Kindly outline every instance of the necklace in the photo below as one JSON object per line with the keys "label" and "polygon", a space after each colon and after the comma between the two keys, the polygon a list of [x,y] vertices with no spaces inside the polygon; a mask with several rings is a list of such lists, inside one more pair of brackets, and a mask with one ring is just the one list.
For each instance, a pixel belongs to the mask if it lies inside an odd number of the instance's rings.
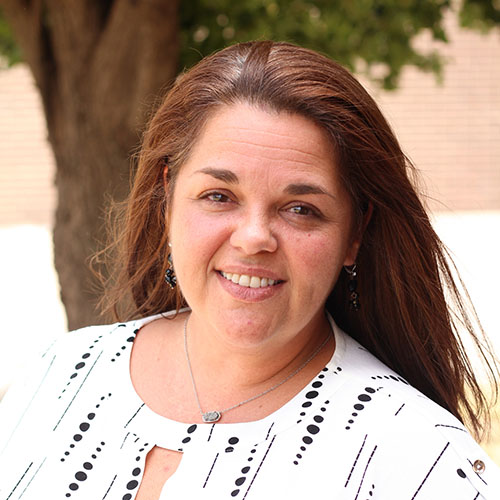
{"label": "necklace", "polygon": [[187,345],[187,324],[189,317],[188,315],[184,323],[184,348],[188,367],[193,387],[194,394],[199,408],[202,419],[204,423],[214,423],[219,421],[223,414],[227,412],[261,397],[276,389],[295,376],[315,358],[327,343],[331,339],[329,335],[318,348],[310,355],[308,359],[304,362],[294,371],[285,378],[276,384],[262,392],[254,396],[222,410],[214,410],[206,412],[203,412],[199,398],[193,373]]}

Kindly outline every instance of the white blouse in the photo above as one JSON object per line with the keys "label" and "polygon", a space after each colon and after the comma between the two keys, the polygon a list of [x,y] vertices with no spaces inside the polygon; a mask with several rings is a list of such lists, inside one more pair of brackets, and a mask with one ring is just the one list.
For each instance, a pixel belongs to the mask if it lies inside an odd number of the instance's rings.
{"label": "white blouse", "polygon": [[147,407],[134,390],[130,377],[129,365],[132,342],[139,329],[157,316],[122,324],[89,327],[63,336],[50,347],[28,381],[11,388],[0,406],[0,500],[80,499],[97,500],[132,500],[136,495],[144,470],[146,455],[155,446],[184,452],[179,467],[163,488],[161,500],[223,499],[256,500],[285,498],[289,499],[408,500],[413,499],[496,500],[500,499],[500,471],[453,416],[417,391],[332,323],[337,346],[332,359],[300,393],[273,414],[255,422],[202,424],[181,423],[160,416]]}

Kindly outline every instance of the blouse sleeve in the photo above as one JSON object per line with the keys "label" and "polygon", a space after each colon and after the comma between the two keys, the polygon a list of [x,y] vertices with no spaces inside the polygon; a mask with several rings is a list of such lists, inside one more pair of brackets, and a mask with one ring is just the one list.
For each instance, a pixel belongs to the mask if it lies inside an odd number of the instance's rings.
{"label": "blouse sleeve", "polygon": [[9,482],[10,473],[6,474],[5,471],[12,471],[19,463],[19,467],[35,455],[37,450],[43,445],[42,435],[46,435],[46,428],[57,405],[53,401],[51,394],[54,390],[52,382],[58,342],[53,342],[40,357],[29,369],[29,373],[22,379],[13,383],[0,403],[0,468],[5,474],[0,473],[0,494]]}
{"label": "blouse sleeve", "polygon": [[458,420],[448,414],[445,420],[430,421],[422,422],[422,417],[416,413],[402,428],[394,427],[386,432],[384,438],[379,440],[376,452],[378,455],[373,477],[378,479],[375,489],[380,498],[390,498],[424,500],[444,499],[463,500],[498,500],[500,496],[500,469],[474,440]]}

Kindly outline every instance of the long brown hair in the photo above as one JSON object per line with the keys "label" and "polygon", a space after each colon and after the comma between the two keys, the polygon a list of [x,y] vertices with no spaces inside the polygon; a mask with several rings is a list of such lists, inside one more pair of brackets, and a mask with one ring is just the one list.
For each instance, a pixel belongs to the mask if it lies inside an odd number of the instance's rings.
{"label": "long brown hair", "polygon": [[[351,74],[335,62],[315,52],[289,44],[262,41],[235,45],[212,55],[178,78],[157,110],[144,136],[135,179],[117,240],[120,253],[114,259],[119,271],[108,295],[108,307],[122,319],[146,316],[182,306],[180,293],[170,291],[163,281],[168,255],[167,226],[168,204],[179,170],[187,158],[204,124],[217,107],[239,102],[247,102],[270,109],[300,114],[320,126],[329,136],[335,148],[342,180],[351,197],[358,225],[368,207],[374,208],[357,257],[358,287],[362,304],[358,312],[348,307],[347,274],[342,273],[327,302],[327,307],[339,325],[385,363],[406,378],[411,384],[466,423],[478,436],[489,416],[487,400],[481,391],[459,335],[459,330],[469,331],[494,383],[498,371],[488,349],[474,331],[481,331],[473,310],[467,310],[468,296],[456,286],[453,265],[445,248],[433,229],[413,184],[415,169],[403,153],[391,129],[372,98]],[[167,188],[162,174],[168,165]]]}

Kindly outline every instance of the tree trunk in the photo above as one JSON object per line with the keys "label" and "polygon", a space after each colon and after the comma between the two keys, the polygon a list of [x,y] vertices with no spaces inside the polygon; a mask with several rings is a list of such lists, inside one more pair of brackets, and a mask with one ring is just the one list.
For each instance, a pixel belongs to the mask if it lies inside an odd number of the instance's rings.
{"label": "tree trunk", "polygon": [[178,61],[178,0],[23,0],[1,0],[5,15],[12,27],[25,59],[30,66],[41,94],[47,121],[50,142],[54,150],[57,166],[56,180],[58,199],[54,231],[55,263],[61,286],[61,294],[71,329],[100,321],[96,307],[98,296],[87,260],[105,240],[104,215],[109,199],[121,200],[128,194],[131,162],[130,158],[140,140],[140,133],[148,117],[154,97],[175,77]]}

